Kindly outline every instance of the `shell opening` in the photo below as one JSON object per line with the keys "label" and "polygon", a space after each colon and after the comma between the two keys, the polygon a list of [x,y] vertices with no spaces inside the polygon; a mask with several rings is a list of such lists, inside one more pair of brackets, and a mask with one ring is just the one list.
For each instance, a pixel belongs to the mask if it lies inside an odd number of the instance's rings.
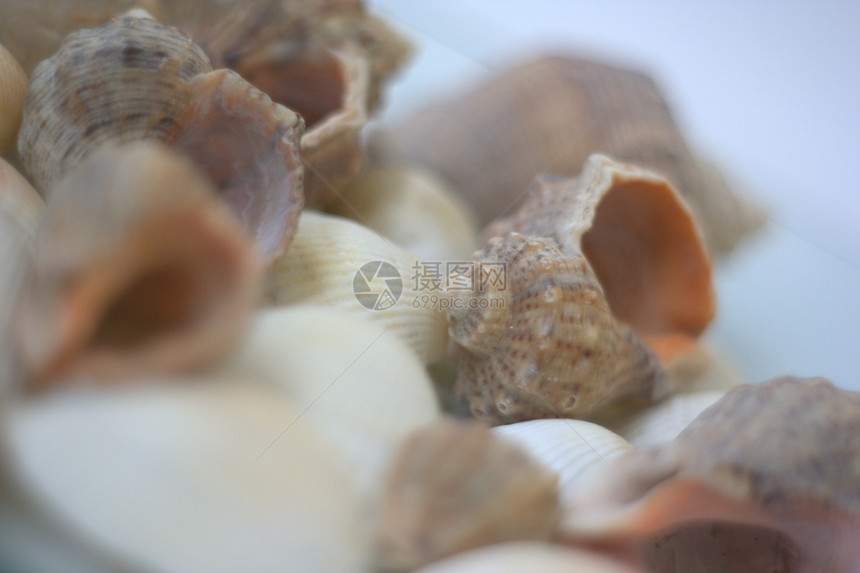
{"label": "shell opening", "polygon": [[695,337],[703,331],[715,313],[709,262],[705,254],[692,218],[670,189],[659,183],[636,182],[617,184],[605,194],[597,208],[592,226],[582,237],[582,250],[597,276],[613,314],[632,327],[644,339],[658,340],[663,335],[672,337],[673,344],[654,344],[652,348],[663,358],[689,337]]}
{"label": "shell opening", "polygon": [[274,101],[289,108],[302,116],[308,129],[342,108],[347,88],[341,62],[330,53],[321,51],[286,60],[269,61],[248,69],[237,70],[246,80],[265,93]]}
{"label": "shell opening", "polygon": [[702,521],[687,523],[665,531],[641,544],[639,549],[641,558],[648,572],[661,573],[684,573],[692,570],[701,573],[715,573],[727,571],[747,571],[753,573],[769,573],[773,572],[790,573],[803,571],[800,566],[800,553],[794,544],[787,536],[776,530],[762,526],[734,523]]}

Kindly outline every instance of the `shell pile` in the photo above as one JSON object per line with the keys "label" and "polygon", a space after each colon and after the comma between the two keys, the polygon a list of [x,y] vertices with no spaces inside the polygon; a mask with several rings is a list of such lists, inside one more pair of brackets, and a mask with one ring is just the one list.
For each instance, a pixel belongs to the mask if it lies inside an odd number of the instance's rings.
{"label": "shell pile", "polygon": [[700,338],[717,312],[711,264],[760,223],[762,214],[689,149],[656,86],[647,76],[576,57],[543,57],[506,71],[481,88],[364,135],[390,78],[410,54],[409,42],[357,0],[71,0],[59,3],[0,0],[0,478],[0,570],[389,572],[532,571],[643,573],[859,573],[860,564],[860,396],[820,379],[784,378],[749,386]]}

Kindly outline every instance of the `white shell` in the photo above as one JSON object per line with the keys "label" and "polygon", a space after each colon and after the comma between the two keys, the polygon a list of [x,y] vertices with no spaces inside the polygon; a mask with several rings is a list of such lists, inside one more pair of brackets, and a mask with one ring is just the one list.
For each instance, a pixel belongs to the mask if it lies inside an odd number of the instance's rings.
{"label": "white shell", "polygon": [[338,201],[328,209],[332,213],[351,218],[363,224],[426,261],[452,261],[469,260],[471,254],[477,247],[478,223],[472,207],[460,195],[431,173],[418,167],[390,166],[371,169],[351,179],[341,192]]}
{"label": "white shell", "polygon": [[[423,292],[417,288],[412,278],[419,259],[363,226],[347,219],[306,211],[300,217],[298,231],[288,251],[275,262],[269,272],[269,293],[275,304],[284,305],[299,303],[317,304],[335,307],[351,314],[363,316],[403,338],[425,364],[443,357],[447,344],[447,315],[432,304],[426,304],[423,298],[435,294],[441,299],[441,293]],[[402,293],[395,305],[379,310],[372,310],[362,305],[356,297],[354,283],[357,275],[364,265],[376,261],[384,261],[394,266],[402,279]],[[373,289],[382,289],[381,279],[380,284],[370,283]]]}
{"label": "white shell", "polygon": [[440,414],[432,384],[421,362],[395,334],[361,317],[336,309],[305,305],[264,311],[258,314],[245,340],[221,367],[224,374],[265,381],[280,388],[305,416],[320,419],[323,429],[342,443],[341,448],[352,457],[356,474],[364,492],[376,492],[384,468],[397,445],[406,435],[437,418]]}
{"label": "white shell", "polygon": [[143,385],[57,391],[16,406],[8,418],[8,449],[19,483],[59,521],[104,551],[148,571],[359,571],[366,568],[369,546],[360,496],[356,492],[352,472],[337,443],[326,439],[315,422],[275,389],[243,380],[168,381]]}
{"label": "white shell", "polygon": [[633,446],[621,437],[611,431],[596,424],[580,420],[559,418],[534,420],[495,427],[491,430],[518,443],[539,462],[559,475],[559,489],[563,506],[568,506],[578,481],[591,470],[602,467],[607,463],[623,454],[633,450]]}
{"label": "white shell", "polygon": [[637,573],[637,570],[597,554],[568,548],[563,546],[537,542],[509,542],[464,552],[436,562],[415,571],[415,573],[472,573],[481,572],[504,573]]}
{"label": "white shell", "polygon": [[637,448],[645,448],[671,442],[704,410],[721,398],[726,392],[717,390],[678,395],[648,408],[613,428],[618,434],[626,439]]}

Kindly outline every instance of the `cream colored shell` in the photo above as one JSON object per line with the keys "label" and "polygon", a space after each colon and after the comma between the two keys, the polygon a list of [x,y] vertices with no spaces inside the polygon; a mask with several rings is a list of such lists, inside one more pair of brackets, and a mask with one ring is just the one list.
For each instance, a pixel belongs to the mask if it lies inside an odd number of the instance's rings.
{"label": "cream colored shell", "polygon": [[[419,290],[421,286],[414,283],[415,266],[421,263],[418,258],[358,223],[342,218],[308,211],[302,214],[296,236],[288,252],[275,261],[268,273],[268,290],[272,301],[277,305],[302,303],[328,305],[365,318],[402,337],[424,363],[430,363],[440,358],[446,350],[447,338],[447,319],[440,306],[433,304],[433,297],[439,298],[441,293]],[[364,265],[378,261],[387,262],[395,268],[402,282],[402,292],[398,301],[389,307],[383,298],[377,300],[378,311],[365,307],[356,296],[356,292],[369,287],[369,295],[382,294],[387,283],[379,278],[366,284],[359,273]]]}

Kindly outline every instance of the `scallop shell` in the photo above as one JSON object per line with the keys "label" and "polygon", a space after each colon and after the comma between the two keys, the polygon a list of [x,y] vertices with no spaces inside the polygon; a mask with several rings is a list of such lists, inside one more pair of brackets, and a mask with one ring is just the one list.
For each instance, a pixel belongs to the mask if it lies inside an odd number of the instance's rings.
{"label": "scallop shell", "polygon": [[208,59],[199,47],[180,31],[138,14],[115,19],[101,27],[75,32],[64,41],[59,51],[35,70],[30,82],[18,144],[21,157],[37,188],[48,194],[61,175],[101,145],[154,139],[182,151],[207,171],[225,202],[229,204],[268,260],[284,251],[293,234],[303,199],[301,190],[302,170],[299,155],[299,141],[304,127],[300,116],[279,105],[229,70],[212,71]]}
{"label": "scallop shell", "polygon": [[247,337],[219,368],[219,374],[265,381],[280,388],[303,413],[325,421],[325,431],[332,433],[353,462],[356,479],[367,496],[377,496],[383,470],[397,446],[409,433],[439,417],[440,413],[430,380],[423,365],[398,336],[365,318],[340,309],[300,305],[261,312],[254,321]]}
{"label": "scallop shell", "polygon": [[613,540],[655,571],[738,571],[743,570],[850,573],[860,570],[860,551],[856,542],[860,535],[860,393],[836,389],[828,380],[784,377],[760,385],[736,387],[695,419],[673,443],[623,456],[579,488],[575,507],[566,515],[565,530],[572,543]]}
{"label": "scallop shell", "polygon": [[140,385],[104,388],[67,388],[15,404],[6,423],[8,449],[17,487],[29,496],[60,528],[72,533],[96,550],[136,571],[366,571],[371,548],[364,503],[353,478],[353,470],[340,447],[312,416],[306,416],[278,390],[246,379],[162,380]]}
{"label": "scallop shell", "polygon": [[412,434],[401,446],[385,482],[379,534],[378,567],[384,570],[410,570],[460,551],[511,540],[548,540],[553,537],[560,517],[556,476],[536,463],[517,446],[497,438],[483,425],[477,422],[443,419]]}
{"label": "scallop shell", "polygon": [[233,343],[258,294],[259,260],[231,214],[214,199],[214,189],[189,161],[149,143],[134,143],[97,150],[55,187],[38,232],[31,269],[19,307],[17,326],[23,354],[34,384],[39,388],[61,373],[75,371],[109,379],[148,373],[168,373],[194,368],[214,359]]}
{"label": "scallop shell", "polygon": [[356,220],[426,261],[455,261],[467,259],[477,246],[477,220],[471,207],[459,195],[431,173],[421,169],[404,166],[391,166],[371,169],[355,177],[341,190],[339,199],[328,208],[329,212]]}
{"label": "scallop shell", "polygon": [[581,573],[637,573],[637,571],[621,563],[593,553],[540,542],[526,541],[513,541],[467,551],[438,561],[414,571],[417,573],[473,573],[483,571],[497,573],[539,573],[558,572]]}
{"label": "scallop shell", "polygon": [[633,446],[622,437],[603,427],[586,421],[569,419],[539,419],[499,426],[492,429],[495,434],[516,443],[547,468],[559,476],[559,488],[562,506],[565,507],[571,504],[571,495],[576,491],[577,483],[591,472],[603,466],[624,454],[633,450]]}
{"label": "scallop shell", "polygon": [[24,281],[27,261],[31,258],[37,228],[44,208],[44,203],[41,198],[28,182],[0,157],[0,267],[2,271],[0,275],[0,405],[3,401],[2,393],[12,387],[17,386],[22,382],[23,368],[16,347],[13,320],[20,289]]}
{"label": "scallop shell", "polygon": [[702,223],[709,248],[718,254],[730,251],[739,239],[758,227],[764,220],[760,212],[709,175],[691,154],[656,85],[647,76],[592,61],[565,57],[543,57],[513,68],[468,93],[426,109],[376,135],[371,145],[373,155],[384,160],[417,162],[439,173],[470,196],[484,223],[515,210],[525,198],[524,191],[535,173],[547,171],[569,176],[575,175],[589,155],[600,152],[653,169],[665,175],[690,203]]}
{"label": "scallop shell", "polygon": [[28,80],[26,75],[21,67],[12,55],[0,43],[0,155],[12,149],[14,146],[21,120]]}
{"label": "scallop shell", "polygon": [[328,305],[367,318],[403,338],[425,364],[443,357],[447,344],[447,322],[445,313],[432,303],[435,292],[421,290],[412,278],[419,261],[414,255],[392,244],[370,230],[352,221],[338,217],[305,211],[301,217],[297,234],[288,252],[275,261],[268,273],[268,288],[272,301],[277,305],[301,303]]}

